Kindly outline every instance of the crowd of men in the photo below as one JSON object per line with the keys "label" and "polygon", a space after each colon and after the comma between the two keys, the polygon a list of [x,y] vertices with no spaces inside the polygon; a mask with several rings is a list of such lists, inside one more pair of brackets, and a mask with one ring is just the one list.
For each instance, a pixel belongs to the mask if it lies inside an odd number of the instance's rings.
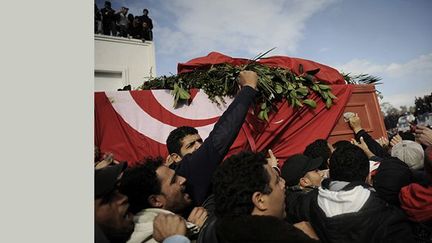
{"label": "crowd of men", "polygon": [[350,141],[341,141],[331,144],[323,139],[318,139],[305,148],[304,153],[295,155],[287,159],[280,168],[271,150],[265,153],[241,152],[223,160],[240,129],[257,93],[257,73],[250,71],[241,71],[237,82],[242,88],[228,108],[220,118],[207,139],[203,141],[194,127],[180,127],[171,132],[167,140],[168,158],[145,158],[139,165],[128,168],[126,163],[119,163],[108,156],[95,162],[95,242],[196,242],[214,243],[237,242],[432,242],[432,128],[417,125],[412,134],[374,140],[363,128],[360,116],[354,115],[347,121],[352,129],[355,138]]}
{"label": "crowd of men", "polygon": [[153,41],[153,31],[152,33],[153,26],[152,19],[148,15],[149,12],[148,9],[143,9],[143,15],[139,16],[134,16],[130,12],[128,15],[129,8],[124,6],[116,11],[112,9],[110,1],[105,1],[104,8],[99,9],[95,3],[94,23],[95,23],[94,29],[94,33],[107,35],[114,36],[118,36],[128,38],[130,38]]}

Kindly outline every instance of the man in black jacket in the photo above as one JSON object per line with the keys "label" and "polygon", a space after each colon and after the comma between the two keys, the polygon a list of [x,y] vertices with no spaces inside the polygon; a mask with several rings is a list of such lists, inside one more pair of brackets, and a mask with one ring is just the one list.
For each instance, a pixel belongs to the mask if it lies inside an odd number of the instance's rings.
{"label": "man in black jacket", "polygon": [[303,222],[294,226],[284,221],[285,213],[284,199],[285,197],[285,181],[271,165],[267,161],[263,154],[257,154],[249,152],[243,152],[232,156],[225,160],[219,167],[215,173],[213,180],[214,185],[215,207],[215,211],[217,218],[214,230],[220,243],[229,242],[316,242],[307,235],[317,237],[308,223]]}
{"label": "man in black jacket", "polygon": [[106,35],[111,35],[116,36],[115,23],[115,12],[111,7],[111,2],[109,1],[105,1],[105,7],[101,9],[102,19],[102,24],[103,34]]}
{"label": "man in black jacket", "polygon": [[121,190],[129,199],[132,211],[136,213],[148,208],[157,208],[166,210],[186,216],[190,208],[194,206],[200,206],[211,193],[211,180],[213,173],[224,158],[235,139],[243,123],[250,106],[252,104],[257,93],[256,89],[258,80],[256,73],[251,71],[240,72],[238,81],[242,88],[228,108],[218,120],[208,138],[202,144],[199,140],[200,145],[197,149],[190,153],[185,154],[179,162],[174,170],[164,165],[160,162],[155,161],[127,170],[122,179]]}
{"label": "man in black jacket", "polygon": [[312,200],[307,200],[304,198],[316,196],[316,193],[314,193],[321,184],[321,183],[324,178],[324,172],[319,170],[318,170],[323,163],[323,159],[320,157],[313,159],[305,155],[300,154],[296,154],[286,160],[281,169],[281,176],[285,179],[287,187],[286,194],[286,215],[287,213],[286,221],[292,223],[296,223],[301,221],[308,220],[309,208],[309,202]]}
{"label": "man in black jacket", "polygon": [[377,197],[373,190],[369,186],[365,184],[366,179],[369,173],[369,160],[364,151],[355,145],[351,145],[336,149],[332,155],[330,161],[329,179],[324,180],[321,187],[318,190],[317,196],[312,199],[310,211],[310,221],[321,241],[328,242],[413,242],[413,236],[405,214],[398,208],[389,204]]}
{"label": "man in black jacket", "polygon": [[239,78],[239,82],[242,87],[242,89],[215,125],[208,138],[201,144],[202,141],[198,134],[192,135],[190,140],[184,141],[187,136],[180,140],[183,147],[192,144],[194,148],[182,156],[175,169],[177,174],[187,179],[186,186],[189,193],[195,205],[201,205],[210,193],[210,187],[211,177],[216,168],[222,161],[238,134],[251,104],[252,104],[256,94],[257,76],[253,71],[241,71]]}
{"label": "man in black jacket", "polygon": [[140,19],[140,24],[141,24],[144,36],[142,37],[146,40],[148,40],[152,41],[153,39],[153,32],[152,34],[153,25],[152,20],[149,16],[148,18],[148,13],[149,13],[148,9],[143,9],[143,15],[139,17]]}

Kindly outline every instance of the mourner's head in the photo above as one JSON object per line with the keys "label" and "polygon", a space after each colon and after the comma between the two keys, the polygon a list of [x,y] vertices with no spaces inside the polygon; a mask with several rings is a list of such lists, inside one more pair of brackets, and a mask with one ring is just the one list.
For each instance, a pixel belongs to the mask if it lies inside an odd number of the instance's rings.
{"label": "mourner's head", "polygon": [[284,179],[280,177],[278,173],[267,161],[263,154],[247,152],[243,152],[236,155],[231,156],[222,163],[215,172],[213,181],[215,200],[215,213],[219,216],[262,215],[273,216],[281,219],[285,217],[285,183]]}

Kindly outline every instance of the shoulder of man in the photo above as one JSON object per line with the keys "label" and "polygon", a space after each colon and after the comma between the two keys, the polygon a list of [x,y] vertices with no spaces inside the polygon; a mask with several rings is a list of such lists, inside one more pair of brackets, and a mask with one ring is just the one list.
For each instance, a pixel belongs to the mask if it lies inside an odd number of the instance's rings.
{"label": "shoulder of man", "polygon": [[316,242],[307,236],[300,230],[294,227],[293,225],[275,217],[269,216],[247,215],[237,217],[230,217],[219,220],[216,225],[216,229],[218,236],[223,238],[226,240],[236,242],[236,241],[243,242]]}

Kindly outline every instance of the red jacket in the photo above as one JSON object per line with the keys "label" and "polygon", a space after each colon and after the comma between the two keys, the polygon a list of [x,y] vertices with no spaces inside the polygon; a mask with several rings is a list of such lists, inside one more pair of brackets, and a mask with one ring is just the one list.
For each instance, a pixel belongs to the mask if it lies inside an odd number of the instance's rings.
{"label": "red jacket", "polygon": [[419,222],[423,222],[432,221],[432,185],[425,186],[415,183],[406,186],[401,189],[399,196],[401,203],[401,208],[406,212],[408,216],[412,221]]}

